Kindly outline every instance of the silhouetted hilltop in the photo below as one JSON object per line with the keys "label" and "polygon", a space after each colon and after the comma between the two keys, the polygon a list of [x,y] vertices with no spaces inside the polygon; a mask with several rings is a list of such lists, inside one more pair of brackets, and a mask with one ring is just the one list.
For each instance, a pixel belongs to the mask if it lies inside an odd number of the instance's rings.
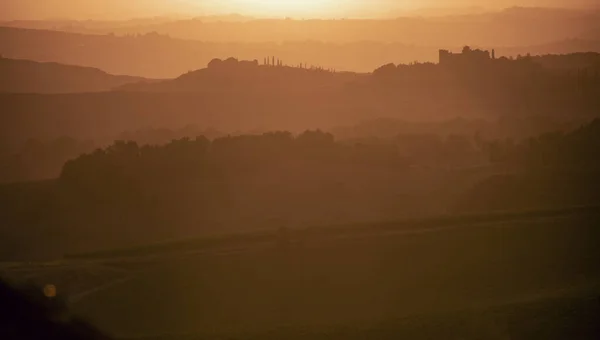
{"label": "silhouetted hilltop", "polygon": [[[405,93],[411,93],[415,96],[436,98],[453,106],[460,105],[471,105],[475,102],[482,103],[488,108],[502,108],[516,112],[549,112],[562,107],[568,107],[579,113],[593,114],[600,103],[597,98],[600,87],[600,76],[594,54],[589,58],[581,58],[576,55],[550,56],[533,57],[529,55],[515,58],[498,57],[494,50],[486,51],[465,46],[460,54],[444,50],[439,50],[439,64],[430,63],[405,65],[386,64],[373,72],[374,81],[382,91],[401,90]],[[562,67],[563,72],[557,72],[557,64]],[[469,101],[461,103],[461,99]]]}
{"label": "silhouetted hilltop", "polygon": [[559,55],[583,53],[588,53],[592,52],[596,53],[600,52],[600,39],[577,38],[575,39],[569,39],[528,46],[500,47],[496,49],[498,56],[515,57],[529,54],[533,56],[544,55]]}
{"label": "silhouetted hilltop", "polygon": [[107,91],[125,84],[138,82],[146,80],[144,78],[127,76],[118,76],[112,75],[98,69],[78,66],[67,65],[56,63],[42,63],[33,61],[4,58],[0,57],[0,92],[19,93],[66,93]]}
{"label": "silhouetted hilltop", "polygon": [[[207,68],[185,74],[176,79],[127,87],[117,91],[101,93],[53,95],[0,95],[0,106],[10,108],[0,116],[0,134],[7,144],[20,143],[30,138],[54,139],[65,135],[81,140],[91,139],[100,143],[111,142],[123,131],[157,127],[174,129],[191,124],[226,132],[287,129],[294,132],[317,127],[325,129],[380,117],[425,121],[442,120],[457,117],[494,119],[535,116],[558,120],[595,117],[600,106],[600,73],[580,62],[577,56],[547,56],[536,58],[528,56],[511,59],[473,49],[468,53],[452,53],[449,62],[416,64],[384,65],[371,74],[334,73],[323,70],[283,66],[271,57],[269,66],[255,62],[215,59]],[[567,71],[558,72],[543,65],[537,59],[566,67]],[[473,63],[470,57],[471,53],[477,58]]]}
{"label": "silhouetted hilltop", "polygon": [[[438,46],[458,51],[464,43],[474,41],[462,34],[456,44],[444,43],[427,45],[423,42],[411,44],[402,41],[389,43],[385,42],[359,40],[342,43],[300,40],[279,41],[274,39],[269,41],[248,43],[185,40],[153,31],[130,35],[107,34],[103,35],[72,33],[56,31],[0,27],[0,53],[3,57],[95,67],[112,74],[124,74],[154,78],[174,78],[186,72],[204,67],[214,58],[225,58],[233,56],[242,60],[251,60],[258,59],[261,63],[264,56],[277,56],[290,65],[304,64],[323,65],[341,71],[369,72],[384,63],[436,62],[438,58]],[[506,56],[552,54],[564,54],[576,52],[600,51],[600,41],[591,39],[561,39],[554,37],[530,45],[499,43],[490,40],[476,45],[482,48],[496,48],[497,56]],[[360,23],[356,23],[356,27],[352,31],[360,30]]]}
{"label": "silhouetted hilltop", "polygon": [[562,55],[545,55],[532,57],[534,62],[540,64],[546,69],[568,71],[579,71],[596,72],[600,71],[600,54],[593,52],[587,52],[583,53],[577,53]]}
{"label": "silhouetted hilltop", "polygon": [[[598,81],[596,74],[600,69],[600,54],[592,52],[561,55],[520,56],[516,58],[496,57],[496,50],[487,51],[466,46],[460,53],[454,53],[447,50],[439,50],[439,63],[384,65],[373,72],[375,83],[382,78],[390,77],[396,72],[396,80],[410,84],[411,90],[424,91],[426,87],[446,86],[453,87],[448,83],[466,79],[467,83],[474,81],[470,75],[481,71],[485,75],[496,79],[496,85],[502,88],[498,91],[506,90],[515,83],[539,78],[538,87],[547,85],[548,76],[559,71],[568,75],[576,74],[580,77],[590,76],[594,83]],[[173,80],[167,80],[155,83],[135,84],[127,84],[118,89],[122,91],[160,92],[219,91],[270,91],[339,89],[341,85],[350,83],[359,84],[368,83],[369,75],[347,72],[337,73],[336,70],[302,64],[294,66],[288,66],[280,59],[273,57],[264,58],[261,64],[258,60],[248,61],[232,58],[224,59],[213,59],[206,68],[186,73]],[[571,77],[561,80],[567,85],[578,77]]]}
{"label": "silhouetted hilltop", "polygon": [[133,84],[127,84],[118,89],[122,91],[156,91],[160,92],[179,91],[245,91],[249,92],[262,91],[274,91],[278,92],[292,90],[320,90],[326,88],[336,88],[345,82],[356,78],[359,74],[351,73],[337,73],[332,69],[326,69],[321,67],[304,65],[288,66],[281,60],[274,57],[264,58],[263,63],[259,64],[258,60],[249,61],[230,58],[224,60],[214,59],[208,64],[206,68],[186,73],[175,79],[162,81],[157,83]]}

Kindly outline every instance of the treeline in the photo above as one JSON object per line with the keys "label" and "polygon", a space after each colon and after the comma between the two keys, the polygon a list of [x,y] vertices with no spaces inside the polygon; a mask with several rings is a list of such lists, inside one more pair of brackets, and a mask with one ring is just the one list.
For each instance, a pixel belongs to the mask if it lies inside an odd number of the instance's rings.
{"label": "treeline", "polygon": [[536,137],[527,138],[517,143],[511,140],[497,140],[489,143],[490,160],[495,163],[508,164],[532,169],[541,168],[583,168],[588,169],[600,166],[600,159],[596,156],[600,146],[600,119],[595,120],[572,131],[562,132],[548,132]]}
{"label": "treeline", "polygon": [[[22,252],[75,252],[128,246],[174,238],[241,231],[392,220],[478,211],[550,209],[600,203],[600,187],[598,162],[594,153],[600,146],[600,121],[596,120],[570,132],[547,134],[519,141],[484,139],[476,135],[407,133],[388,138],[356,138],[337,142],[333,135],[322,131],[307,131],[296,136],[288,132],[271,132],[262,134],[219,137],[212,141],[204,136],[174,140],[164,145],[139,145],[135,142],[119,141],[110,146],[75,158],[65,165],[58,180],[0,186],[0,215],[5,223],[0,233],[9,242],[0,255],[6,257]],[[43,244],[27,248],[31,236],[46,240]]]}
{"label": "treeline", "polygon": [[337,140],[350,140],[358,138],[371,138],[388,139],[407,134],[426,134],[444,137],[450,135],[458,135],[475,136],[488,141],[509,139],[516,142],[550,132],[562,132],[574,130],[590,121],[583,117],[551,117],[540,115],[528,115],[515,117],[502,117],[496,120],[478,119],[471,119],[460,117],[438,121],[414,121],[390,118],[381,118],[365,120],[353,125],[335,127],[330,131],[335,135]]}
{"label": "treeline", "polygon": [[[4,248],[4,252],[63,252],[67,249],[71,252],[126,246],[185,236],[311,225],[347,223],[398,218],[407,214],[419,216],[439,212],[446,204],[453,190],[445,188],[462,182],[449,181],[437,172],[411,168],[407,157],[400,154],[395,144],[386,141],[336,142],[332,134],[319,131],[308,131],[297,136],[287,132],[274,132],[257,135],[245,135],[217,138],[212,141],[205,137],[179,139],[164,145],[144,145],[123,141],[76,158],[65,165],[59,179],[51,182],[14,184],[0,187],[0,213],[3,217],[7,240],[11,240],[11,247]],[[26,241],[34,236],[47,241],[30,249]],[[453,140],[441,145],[450,150],[458,144]]]}
{"label": "treeline", "polygon": [[318,130],[305,132],[295,137],[289,132],[271,132],[258,135],[246,135],[222,137],[211,141],[204,136],[174,140],[165,145],[147,145],[141,146],[131,141],[118,141],[106,149],[99,149],[90,154],[86,154],[66,163],[60,177],[61,182],[81,189],[85,183],[103,188],[103,177],[106,182],[117,178],[130,183],[145,181],[150,184],[159,179],[168,180],[183,180],[206,177],[209,172],[215,175],[231,174],[243,176],[259,171],[269,171],[271,167],[290,162],[300,162],[297,166],[348,166],[357,164],[395,166],[403,165],[402,160],[393,145],[381,144],[365,145],[361,144],[347,145],[336,143],[332,134]]}
{"label": "treeline", "polygon": [[[170,206],[160,219],[180,215],[200,223],[210,221],[234,225],[243,221],[249,225],[329,223],[396,218],[410,214],[432,214],[472,207],[455,203],[476,184],[497,175],[519,177],[532,175],[549,180],[528,191],[552,190],[554,174],[563,174],[562,185],[576,191],[587,188],[579,179],[588,178],[598,170],[598,162],[593,152],[600,146],[600,121],[594,121],[570,132],[547,133],[519,141],[486,139],[476,134],[452,134],[403,133],[391,138],[359,138],[336,141],[333,135],[319,131],[307,131],[297,136],[287,132],[271,132],[258,135],[229,136],[210,140],[205,137],[175,140],[163,146],[140,146],[133,142],[118,142],[106,149],[82,156],[65,164],[59,182],[60,186],[83,202],[87,200],[113,205],[122,204],[123,209],[140,204],[139,208],[155,212]],[[591,203],[594,199],[574,191],[570,196],[552,198],[551,206]],[[550,203],[539,196],[537,201],[524,202],[522,208],[544,207]],[[503,207],[491,205],[480,209],[498,210]],[[489,193],[483,200],[496,197],[494,193]],[[588,181],[592,187],[596,181]]]}
{"label": "treeline", "polygon": [[[355,125],[337,127],[330,130],[340,144],[346,145],[394,144],[402,161],[417,166],[466,167],[489,164],[490,160],[508,156],[499,156],[498,152],[502,152],[526,139],[551,132],[562,133],[572,130],[583,123],[583,119],[553,119],[546,117],[539,116],[503,119],[494,122],[485,120],[456,118],[450,120],[434,122],[414,122],[389,118],[367,120]],[[42,139],[30,138],[20,142],[0,141],[0,183],[20,182],[53,178],[57,178],[65,162],[92,151],[97,147],[110,145],[102,139],[86,139],[62,136],[54,139]],[[165,145],[174,140],[204,136],[211,141],[228,135],[213,128],[205,128],[191,124],[178,128],[148,128],[128,130],[114,135],[113,140],[134,141],[138,146],[151,145]],[[232,137],[250,134],[261,134],[266,129],[256,129],[252,131],[236,131],[228,134]]]}
{"label": "treeline", "polygon": [[[9,142],[0,140],[0,184],[53,179],[58,178],[65,163],[82,155],[93,151],[104,144],[102,140],[83,139],[65,136],[52,139],[30,138],[20,142]],[[212,128],[204,129],[194,125],[188,125],[181,128],[174,129],[160,128],[150,128],[124,131],[116,136],[118,140],[134,141],[140,145],[163,145],[175,140],[191,136],[203,135],[212,140],[225,134]]]}
{"label": "treeline", "polygon": [[597,119],[570,132],[559,132],[547,133],[517,142],[510,140],[498,140],[488,143],[487,147],[490,161],[504,168],[504,174],[493,176],[477,184],[466,193],[458,205],[459,209],[472,211],[507,210],[547,207],[581,206],[600,202],[600,161],[597,156],[597,151],[600,146],[600,120]]}
{"label": "treeline", "polygon": [[203,136],[173,140],[165,145],[140,145],[133,141],[118,141],[105,149],[100,149],[67,162],[60,177],[65,183],[82,183],[91,178],[90,184],[102,185],[102,177],[126,177],[133,182],[149,176],[151,182],[158,178],[168,179],[176,176],[178,180],[200,176],[210,169],[217,173],[233,173],[242,175],[259,171],[268,172],[273,166],[298,162],[297,167],[309,166],[314,167],[350,167],[360,165],[371,167],[387,167],[397,170],[415,166],[434,165],[443,168],[462,168],[488,164],[488,143],[477,135],[458,134],[402,133],[390,138],[358,138],[336,141],[331,133],[310,130],[295,136],[289,132],[271,132],[254,135],[242,135],[222,137],[211,140]]}
{"label": "treeline", "polygon": [[[573,62],[571,68],[566,67],[562,70],[546,68],[540,62],[551,56],[538,57],[524,56],[525,57],[466,61],[445,64],[417,63],[406,65],[387,64],[373,71],[374,82],[384,91],[401,91],[421,99],[434,98],[439,101],[449,103],[454,107],[469,107],[480,103],[484,105],[477,110],[481,112],[503,111],[506,115],[520,114],[525,115],[534,112],[543,112],[548,115],[566,115],[563,110],[569,107],[580,114],[593,114],[600,105],[599,99],[600,87],[600,68],[595,63]],[[569,60],[567,55],[556,59]]]}

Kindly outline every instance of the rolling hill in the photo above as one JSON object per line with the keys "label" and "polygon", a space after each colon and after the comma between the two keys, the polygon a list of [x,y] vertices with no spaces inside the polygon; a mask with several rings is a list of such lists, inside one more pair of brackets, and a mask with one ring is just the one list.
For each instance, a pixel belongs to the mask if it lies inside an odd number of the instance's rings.
{"label": "rolling hill", "polygon": [[128,76],[118,76],[109,74],[99,69],[79,66],[68,65],[57,63],[42,63],[33,61],[16,59],[0,58],[0,78],[4,80],[0,84],[0,92],[11,93],[65,93],[94,92],[107,91],[125,84],[144,81],[144,78]]}
{"label": "rolling hill", "polygon": [[300,67],[284,66],[283,62],[277,61],[278,66],[259,64],[258,60],[250,61],[239,61],[233,57],[225,60],[213,59],[206,68],[189,72],[171,80],[148,83],[138,83],[126,84],[116,90],[124,91],[159,92],[220,91],[243,91],[247,92],[262,91],[309,91],[329,89],[336,89],[348,82],[360,78],[361,74],[347,72],[337,73],[330,69],[314,68],[310,69]]}
{"label": "rolling hill", "polygon": [[597,320],[599,279],[597,243],[598,237],[597,216],[576,214],[568,217],[505,222],[476,225],[468,223],[454,227],[405,233],[377,232],[349,237],[334,232],[325,237],[309,230],[291,232],[287,245],[274,239],[258,244],[240,242],[231,247],[200,249],[179,248],[179,252],[130,258],[125,257],[29,264],[2,264],[0,273],[18,282],[26,276],[37,283],[53,282],[68,301],[73,311],[104,331],[120,339],[352,339],[563,339],[568,338],[593,339],[598,330]]}
{"label": "rolling hill", "polygon": [[[385,42],[374,40],[365,40],[337,43],[314,40],[275,40],[264,42],[227,42],[204,40],[188,40],[159,31],[125,35],[77,33],[48,30],[7,27],[0,27],[0,53],[8,58],[58,62],[65,64],[95,67],[113,74],[125,74],[153,78],[174,78],[191,70],[202,68],[214,58],[225,59],[232,56],[241,60],[261,60],[266,56],[274,56],[292,65],[304,63],[347,71],[368,72],[386,63],[437,62],[439,47],[458,51],[467,43],[487,49],[495,48],[497,56],[510,56],[525,55],[562,54],[580,52],[600,52],[600,42],[592,37],[581,37],[577,34],[563,38],[543,39],[531,44],[487,41],[474,45],[473,40],[463,35],[453,43],[412,44],[403,41]],[[197,26],[192,25],[189,29],[194,31]]]}

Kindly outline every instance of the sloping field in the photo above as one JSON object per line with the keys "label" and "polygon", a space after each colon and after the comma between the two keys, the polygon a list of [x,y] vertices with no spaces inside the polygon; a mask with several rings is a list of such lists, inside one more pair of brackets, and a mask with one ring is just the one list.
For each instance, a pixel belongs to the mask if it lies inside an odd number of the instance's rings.
{"label": "sloping field", "polygon": [[513,211],[440,216],[427,218],[335,225],[277,230],[266,230],[235,234],[217,235],[211,237],[193,238],[119,249],[113,249],[84,253],[65,255],[70,259],[90,259],[101,260],[113,258],[133,258],[162,257],[175,254],[222,251],[226,249],[235,249],[252,247],[282,241],[282,237],[288,242],[321,241],[326,239],[351,238],[370,236],[379,237],[384,234],[407,234],[427,232],[443,229],[463,228],[469,226],[484,226],[488,224],[519,221],[527,221],[543,219],[565,218],[573,216],[578,216],[592,219],[600,217],[600,205],[570,207],[557,209]]}
{"label": "sloping field", "polygon": [[73,308],[100,328],[120,337],[168,339],[376,339],[380,338],[513,339],[560,339],[571,333],[578,339],[594,339],[600,292],[600,232],[595,214],[567,214],[522,220],[475,223],[401,232],[356,233],[343,237],[291,238],[291,242],[262,242],[251,247],[214,248],[144,258],[110,258],[111,266],[141,266],[130,279],[88,295],[73,304]]}

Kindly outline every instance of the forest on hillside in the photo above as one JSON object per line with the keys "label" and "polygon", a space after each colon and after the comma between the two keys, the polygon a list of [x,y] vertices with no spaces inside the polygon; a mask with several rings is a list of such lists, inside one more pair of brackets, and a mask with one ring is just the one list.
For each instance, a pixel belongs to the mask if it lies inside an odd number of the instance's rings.
{"label": "forest on hillside", "polygon": [[[262,134],[219,137],[211,141],[203,136],[179,139],[163,145],[139,145],[135,142],[121,141],[68,161],[57,180],[5,185],[1,187],[2,214],[7,222],[2,231],[13,246],[4,248],[3,257],[38,254],[108,248],[183,237],[300,226],[350,223],[425,217],[451,213],[507,211],[587,206],[600,203],[597,189],[599,165],[594,153],[600,145],[600,123],[595,120],[572,131],[548,133],[516,142],[511,140],[485,140],[476,136],[416,134],[405,134],[390,138],[336,141],[333,135],[319,131],[307,131],[296,136],[288,132],[270,132]],[[30,232],[46,236],[53,242],[31,249],[22,243]]]}

